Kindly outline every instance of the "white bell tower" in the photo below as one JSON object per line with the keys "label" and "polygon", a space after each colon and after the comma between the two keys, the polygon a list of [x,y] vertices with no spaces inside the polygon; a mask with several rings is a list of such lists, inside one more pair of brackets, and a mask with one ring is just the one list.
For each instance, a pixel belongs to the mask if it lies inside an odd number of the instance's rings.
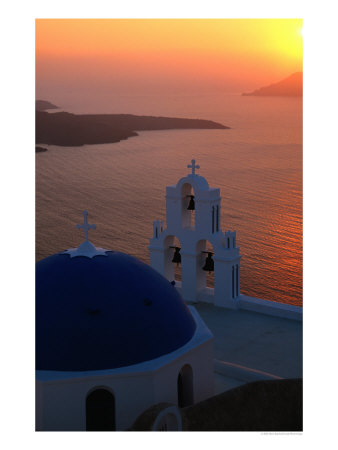
{"label": "white bell tower", "polygon": [[[177,184],[166,188],[166,229],[162,221],[154,221],[153,236],[150,240],[150,265],[170,281],[174,281],[174,265],[172,261],[175,250],[173,248],[175,238],[179,240],[182,269],[182,282],[174,282],[185,301],[196,302],[200,301],[213,303],[218,306],[234,309],[238,307],[238,300],[240,293],[240,257],[239,249],[236,245],[236,231],[223,232],[221,228],[221,200],[219,188],[210,188],[205,178],[195,173],[199,167],[193,159],[188,167],[192,170],[187,176],[180,179]],[[207,257],[207,250],[213,254],[208,255],[209,261],[211,256],[214,262],[214,288],[208,288],[206,284],[206,272],[203,268]]]}

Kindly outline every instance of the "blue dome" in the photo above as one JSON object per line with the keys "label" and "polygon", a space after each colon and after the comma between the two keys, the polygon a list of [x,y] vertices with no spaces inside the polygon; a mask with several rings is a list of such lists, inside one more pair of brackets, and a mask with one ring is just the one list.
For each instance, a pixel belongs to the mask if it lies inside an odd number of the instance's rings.
{"label": "blue dome", "polygon": [[107,252],[106,255],[101,255],[90,258],[83,256],[71,257],[67,254],[59,253],[46,258],[36,264],[36,370],[80,371],[109,369],[132,365],[153,359],[169,353],[181,347],[192,338],[196,325],[191,313],[172,284],[149,266],[130,256],[119,252]]}

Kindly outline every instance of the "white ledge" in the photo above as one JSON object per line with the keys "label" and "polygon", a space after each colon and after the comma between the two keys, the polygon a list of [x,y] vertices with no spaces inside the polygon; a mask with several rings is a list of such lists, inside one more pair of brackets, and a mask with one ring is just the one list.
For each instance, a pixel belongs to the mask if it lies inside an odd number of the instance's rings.
{"label": "white ledge", "polygon": [[99,255],[106,256],[107,256],[106,252],[111,251],[106,249],[100,248],[96,248],[92,243],[88,241],[84,241],[78,248],[69,249],[62,253],[65,254],[69,254],[71,258],[80,256],[84,256],[90,258],[92,258]]}

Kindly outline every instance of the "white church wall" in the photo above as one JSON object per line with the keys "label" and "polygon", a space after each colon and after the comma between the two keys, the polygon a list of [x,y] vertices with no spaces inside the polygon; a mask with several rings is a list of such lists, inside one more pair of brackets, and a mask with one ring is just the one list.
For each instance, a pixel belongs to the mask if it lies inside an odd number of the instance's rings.
{"label": "white church wall", "polygon": [[214,288],[206,287],[204,289],[200,291],[198,295],[197,302],[200,302],[214,304]]}
{"label": "white church wall", "polygon": [[190,364],[193,370],[194,378],[194,388],[196,399],[203,399],[213,395],[213,336],[195,309],[189,307],[196,323],[196,330],[191,340],[183,346],[171,353],[155,359],[131,366],[111,370],[84,372],[37,371],[36,394],[38,401],[36,405],[37,414],[36,421],[36,430],[56,431],[60,430],[69,431],[82,431],[86,429],[86,397],[95,388],[106,388],[113,393],[115,400],[115,421],[117,430],[124,430],[130,427],[139,415],[148,408],[157,403],[165,401],[177,404],[177,376],[183,365]]}
{"label": "white church wall", "polygon": [[125,430],[132,426],[132,425],[139,415],[154,404],[153,384],[154,374],[152,373],[143,373],[125,377],[119,380],[119,386],[116,390],[116,426],[117,430]]}
{"label": "white church wall", "polygon": [[165,276],[166,270],[167,265],[166,267],[167,262],[165,260],[162,248],[156,248],[155,246],[151,246],[150,257],[150,265],[152,268],[156,268],[156,269],[161,275]]}
{"label": "white church wall", "polygon": [[[206,236],[213,234],[219,231],[221,227],[220,224],[220,202],[219,189],[211,189],[206,192],[200,192],[196,197],[196,221],[197,223],[196,230]],[[217,205],[218,207],[218,215],[217,212]]]}
{"label": "white church wall", "polygon": [[206,399],[214,395],[214,375],[213,366],[214,362],[213,341],[203,343],[195,354],[195,360],[192,365],[194,376],[194,403],[197,403]]}
{"label": "white church wall", "polygon": [[36,382],[35,397],[35,426],[37,431],[42,430],[43,430],[43,383],[39,382]]}
{"label": "white church wall", "polygon": [[46,383],[37,382],[37,390],[43,398],[42,405],[42,410],[38,421],[40,428],[46,431],[86,431],[86,400],[88,393],[95,389],[103,388],[108,390],[114,395],[115,401],[115,421],[117,430],[123,430],[131,426],[138,416],[146,409],[154,404],[153,385],[153,373],[141,374],[137,373],[133,375],[115,375],[91,376],[81,379],[77,377],[66,380],[56,380],[52,382]]}
{"label": "white church wall", "polygon": [[180,357],[173,360],[165,366],[158,369],[154,377],[154,395],[157,404],[162,401],[178,405],[178,376],[182,368],[186,365],[191,366],[193,377],[193,391],[194,403],[204,400],[214,395],[213,374],[213,341],[212,339],[193,348]]}
{"label": "white church wall", "polygon": [[83,403],[85,388],[84,384],[78,380],[74,384],[74,380],[66,381],[61,381],[45,382],[37,381],[36,385],[36,389],[43,400],[39,406],[43,408],[38,412],[40,428],[36,430],[51,431],[78,431],[85,430],[85,403]]}
{"label": "white church wall", "polygon": [[189,253],[185,251],[181,251],[182,261],[182,295],[185,301],[192,302],[196,301],[197,297],[197,285],[196,262],[196,258],[195,253]]}
{"label": "white church wall", "polygon": [[166,189],[166,220],[167,228],[172,229],[178,229],[181,225],[181,213],[180,215],[181,198],[179,193],[177,193],[175,186],[168,186]]}
{"label": "white church wall", "polygon": [[[229,260],[215,256],[214,261],[215,259],[215,305],[232,309],[237,309],[239,305],[238,301],[240,281],[238,277],[238,284],[236,281],[236,264],[239,268],[240,264],[240,258],[232,258]],[[238,276],[239,278],[239,271]]]}
{"label": "white church wall", "polygon": [[238,300],[240,309],[261,313],[268,315],[289,319],[293,320],[302,321],[303,313],[303,308],[298,306],[287,304],[280,303],[273,301],[267,300],[251,297],[244,295],[240,295]]}

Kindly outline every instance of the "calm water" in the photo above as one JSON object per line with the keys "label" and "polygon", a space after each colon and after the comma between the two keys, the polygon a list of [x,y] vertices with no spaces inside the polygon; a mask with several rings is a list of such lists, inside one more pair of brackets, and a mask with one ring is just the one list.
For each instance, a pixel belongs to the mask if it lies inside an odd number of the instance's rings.
{"label": "calm water", "polygon": [[210,186],[220,187],[222,199],[222,230],[235,229],[242,256],[241,267],[241,292],[253,296],[302,306],[302,101],[298,99],[282,99],[243,97],[236,95],[206,95],[202,96],[133,97],[107,98],[106,105],[97,105],[93,102],[74,105],[63,103],[64,110],[79,113],[127,113],[211,119],[230,126],[232,130],[180,130],[140,132],[138,136],[119,143],[78,147],[66,147],[48,146],[48,152],[36,154],[36,248],[38,260],[51,254],[80,244],[83,239],[82,233],[75,229],[75,224],[82,222],[82,210],[89,210],[89,223],[96,223],[98,229],[90,232],[90,238],[95,245],[129,253],[149,263],[148,245],[154,219],[165,219],[165,187],[176,182],[190,171],[185,167],[194,156],[201,168],[198,172],[207,178]]}

